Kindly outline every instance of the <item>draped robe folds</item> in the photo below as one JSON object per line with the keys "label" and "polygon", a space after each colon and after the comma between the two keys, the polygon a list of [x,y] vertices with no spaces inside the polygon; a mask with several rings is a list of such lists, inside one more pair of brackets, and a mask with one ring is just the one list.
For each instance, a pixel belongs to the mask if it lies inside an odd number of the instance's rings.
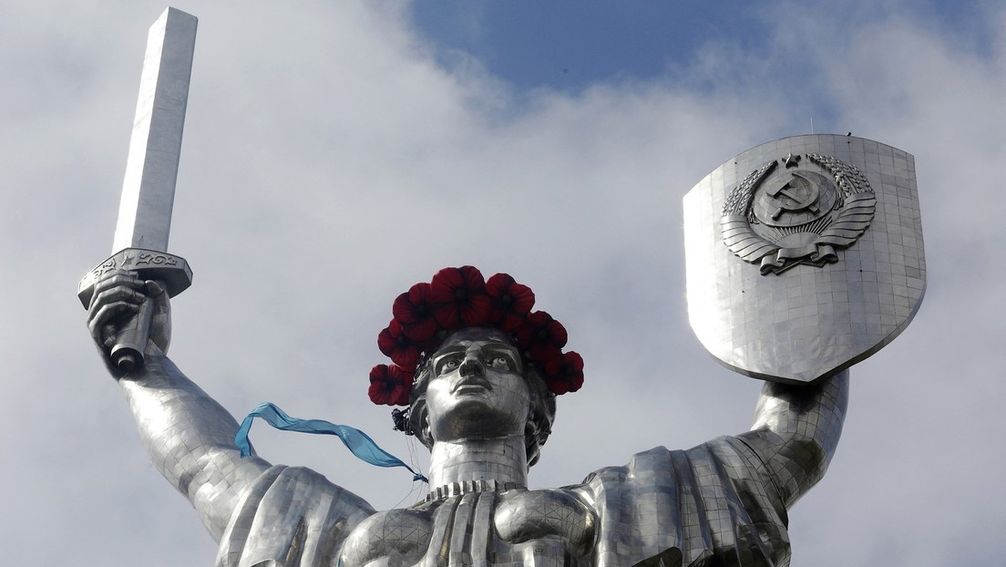
{"label": "draped robe folds", "polygon": [[[785,505],[757,453],[740,437],[721,437],[685,451],[670,451],[662,447],[636,454],[626,466],[605,468],[590,474],[582,484],[557,489],[574,496],[593,512],[593,544],[587,551],[573,552],[553,535],[540,541],[532,560],[496,562],[491,551],[486,565],[536,565],[612,567],[728,567],[784,567],[789,564],[790,552]],[[357,526],[376,513],[364,500],[334,485],[318,473],[302,468],[275,466],[263,473],[244,493],[222,537],[216,565],[220,567],[248,567],[266,565],[289,567],[326,567],[338,565],[341,548]],[[411,532],[423,565],[471,565],[471,554],[451,553],[451,529]],[[469,525],[452,528],[469,531],[467,541],[488,541],[488,546],[510,545],[491,529],[488,540],[478,539]],[[444,551],[441,555],[428,552],[433,545]],[[399,565],[385,559],[372,565]],[[449,499],[438,506],[458,505]]]}

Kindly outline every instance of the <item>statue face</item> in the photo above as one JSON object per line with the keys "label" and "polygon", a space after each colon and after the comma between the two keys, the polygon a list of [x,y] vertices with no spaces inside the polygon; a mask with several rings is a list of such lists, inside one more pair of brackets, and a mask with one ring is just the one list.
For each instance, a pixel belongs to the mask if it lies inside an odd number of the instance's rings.
{"label": "statue face", "polygon": [[435,441],[457,441],[465,439],[481,439],[523,434],[530,407],[530,392],[522,371],[520,354],[509,342],[490,333],[481,334],[466,332],[449,338],[431,359],[432,375],[426,388],[426,401],[431,435]]}

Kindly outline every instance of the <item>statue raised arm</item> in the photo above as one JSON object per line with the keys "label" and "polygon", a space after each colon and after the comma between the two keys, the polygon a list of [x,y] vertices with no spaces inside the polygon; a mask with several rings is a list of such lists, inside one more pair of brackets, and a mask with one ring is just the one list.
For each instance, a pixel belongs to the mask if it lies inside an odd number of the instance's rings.
{"label": "statue raised arm", "polygon": [[[256,455],[243,459],[233,441],[239,425],[223,407],[183,374],[167,356],[171,330],[169,299],[158,282],[139,280],[133,273],[120,271],[111,274],[96,284],[88,316],[88,327],[106,365],[125,393],[141,436],[153,463],[164,478],[190,501],[203,523],[217,541],[222,537],[243,494],[270,468],[270,464]],[[155,305],[144,365],[132,372],[122,372],[111,362],[110,353],[115,337],[137,312],[145,300]],[[372,513],[372,509],[363,500],[344,492],[341,504],[347,516]]]}
{"label": "statue raised arm", "polygon": [[752,431],[737,436],[755,451],[764,463],[773,487],[777,489],[784,504],[789,507],[823,477],[837,447],[848,403],[849,374],[847,370],[809,385],[790,385],[772,382],[765,383],[757,405]]}

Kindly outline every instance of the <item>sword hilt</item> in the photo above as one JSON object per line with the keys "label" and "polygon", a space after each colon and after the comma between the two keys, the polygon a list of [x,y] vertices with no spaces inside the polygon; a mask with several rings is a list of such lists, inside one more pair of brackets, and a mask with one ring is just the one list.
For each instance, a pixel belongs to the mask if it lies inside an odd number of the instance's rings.
{"label": "sword hilt", "polygon": [[[78,289],[78,296],[85,309],[89,308],[94,292],[94,286],[109,273],[118,270],[124,270],[136,273],[140,279],[158,281],[169,297],[173,297],[191,286],[192,272],[184,258],[164,252],[134,248],[128,248],[118,252],[99,264],[85,275],[80,282]],[[135,370],[143,365],[143,353],[149,337],[149,330],[154,310],[153,302],[149,298],[142,303],[138,312],[127,328],[121,332],[110,352],[110,357],[117,368],[127,372]]]}
{"label": "sword hilt", "polygon": [[141,367],[144,362],[144,352],[149,336],[150,326],[154,310],[154,303],[151,298],[147,298],[141,304],[138,312],[131,321],[128,327],[120,333],[110,351],[110,357],[114,365],[119,369],[125,372],[131,372]]}

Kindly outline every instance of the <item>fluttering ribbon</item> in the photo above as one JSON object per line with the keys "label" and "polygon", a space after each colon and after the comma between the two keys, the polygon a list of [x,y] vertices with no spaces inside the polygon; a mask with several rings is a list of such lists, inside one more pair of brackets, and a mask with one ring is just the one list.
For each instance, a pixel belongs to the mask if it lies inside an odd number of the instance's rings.
{"label": "fluttering ribbon", "polygon": [[293,418],[272,403],[264,402],[251,411],[243,420],[235,436],[235,444],[239,449],[242,457],[251,456],[251,448],[248,438],[251,426],[255,417],[259,417],[275,428],[282,430],[318,434],[336,435],[356,457],[375,466],[386,467],[403,467],[413,473],[413,481],[429,482],[427,478],[393,455],[379,447],[367,434],[350,426],[335,424],[322,420]]}

